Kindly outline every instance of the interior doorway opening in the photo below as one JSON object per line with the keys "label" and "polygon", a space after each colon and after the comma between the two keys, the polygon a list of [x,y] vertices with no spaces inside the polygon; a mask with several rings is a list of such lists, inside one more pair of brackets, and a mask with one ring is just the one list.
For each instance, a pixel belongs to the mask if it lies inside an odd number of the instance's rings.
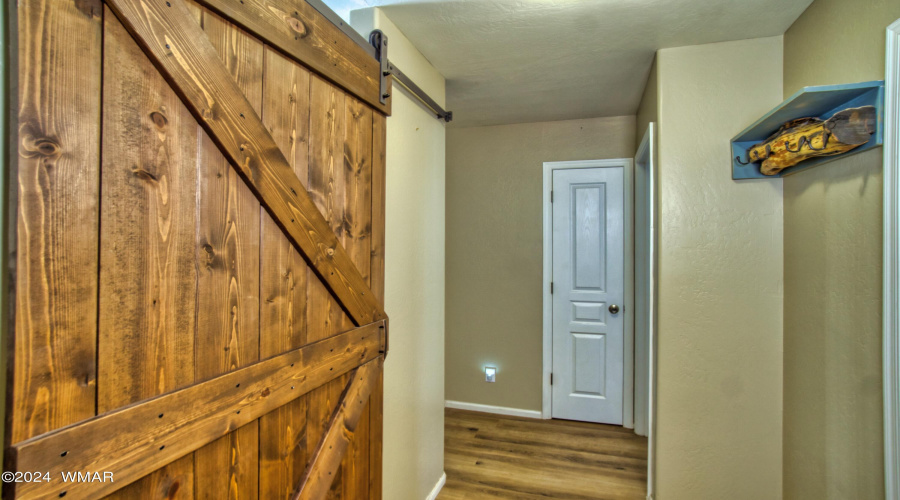
{"label": "interior doorway opening", "polygon": [[[657,226],[655,124],[649,123],[634,158],[544,163],[544,261],[543,390],[542,419],[566,419],[620,425],[647,439],[647,494],[653,493],[654,418],[655,392]],[[610,373],[620,373],[620,407],[584,404],[604,399],[590,383],[611,385]],[[593,251],[601,265],[601,270],[578,262]],[[608,196],[610,189],[621,190],[621,209],[616,198]],[[619,365],[609,359],[611,354],[621,356]],[[567,399],[582,407],[572,412]],[[621,334],[621,346],[611,337]],[[613,254],[621,250],[621,261]],[[621,287],[621,296],[612,288]],[[591,293],[602,288],[605,294]]]}

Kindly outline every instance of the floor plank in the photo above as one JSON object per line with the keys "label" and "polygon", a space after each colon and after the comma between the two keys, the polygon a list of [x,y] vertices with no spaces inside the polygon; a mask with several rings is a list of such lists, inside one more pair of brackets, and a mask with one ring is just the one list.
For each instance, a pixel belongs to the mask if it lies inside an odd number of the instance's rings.
{"label": "floor plank", "polygon": [[536,499],[561,498],[574,500],[617,499],[642,499],[646,497],[647,464],[647,440],[622,427],[560,420],[538,420],[504,416],[452,409],[445,409],[445,467],[447,482],[437,500],[478,499]]}

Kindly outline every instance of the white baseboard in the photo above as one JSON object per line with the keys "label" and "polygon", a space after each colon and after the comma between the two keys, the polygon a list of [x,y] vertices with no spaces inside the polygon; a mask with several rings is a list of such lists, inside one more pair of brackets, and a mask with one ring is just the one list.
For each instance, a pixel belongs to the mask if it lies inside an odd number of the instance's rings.
{"label": "white baseboard", "polygon": [[426,498],[426,500],[435,500],[446,482],[447,478],[445,471],[438,481],[433,489]]}
{"label": "white baseboard", "polygon": [[523,417],[527,418],[542,419],[542,415],[541,411],[519,409],[513,408],[454,401],[447,400],[444,407],[480,412],[498,414],[502,415]]}

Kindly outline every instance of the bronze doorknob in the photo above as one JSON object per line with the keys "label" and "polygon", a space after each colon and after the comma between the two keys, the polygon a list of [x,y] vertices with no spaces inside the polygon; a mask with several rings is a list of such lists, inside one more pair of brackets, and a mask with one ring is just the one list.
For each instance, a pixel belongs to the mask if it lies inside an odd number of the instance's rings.
{"label": "bronze doorknob", "polygon": [[618,305],[612,304],[614,305],[610,305],[609,308],[610,313],[615,314],[617,314],[618,313],[620,309]]}

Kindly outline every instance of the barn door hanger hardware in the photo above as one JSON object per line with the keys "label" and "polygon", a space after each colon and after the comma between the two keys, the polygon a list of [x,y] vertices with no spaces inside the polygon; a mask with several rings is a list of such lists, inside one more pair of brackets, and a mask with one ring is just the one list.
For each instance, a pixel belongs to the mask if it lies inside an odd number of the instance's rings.
{"label": "barn door hanger hardware", "polygon": [[387,91],[387,77],[393,75],[394,82],[398,83],[410,93],[435,115],[446,122],[450,122],[453,117],[452,111],[446,111],[410,78],[392,63],[387,56],[387,36],[380,30],[374,30],[370,33],[369,40],[375,51],[375,57],[381,63],[380,83],[382,104],[390,95]]}
{"label": "barn door hanger hardware", "polygon": [[370,33],[368,41],[349,25],[336,13],[321,0],[306,0],[306,2],[338,28],[358,45],[373,57],[380,62],[381,67],[380,76],[380,100],[383,105],[391,95],[387,90],[387,77],[393,74],[394,81],[398,83],[409,92],[439,119],[450,122],[453,116],[452,112],[445,110],[398,68],[389,61],[387,55],[387,37],[379,30],[375,30]]}

